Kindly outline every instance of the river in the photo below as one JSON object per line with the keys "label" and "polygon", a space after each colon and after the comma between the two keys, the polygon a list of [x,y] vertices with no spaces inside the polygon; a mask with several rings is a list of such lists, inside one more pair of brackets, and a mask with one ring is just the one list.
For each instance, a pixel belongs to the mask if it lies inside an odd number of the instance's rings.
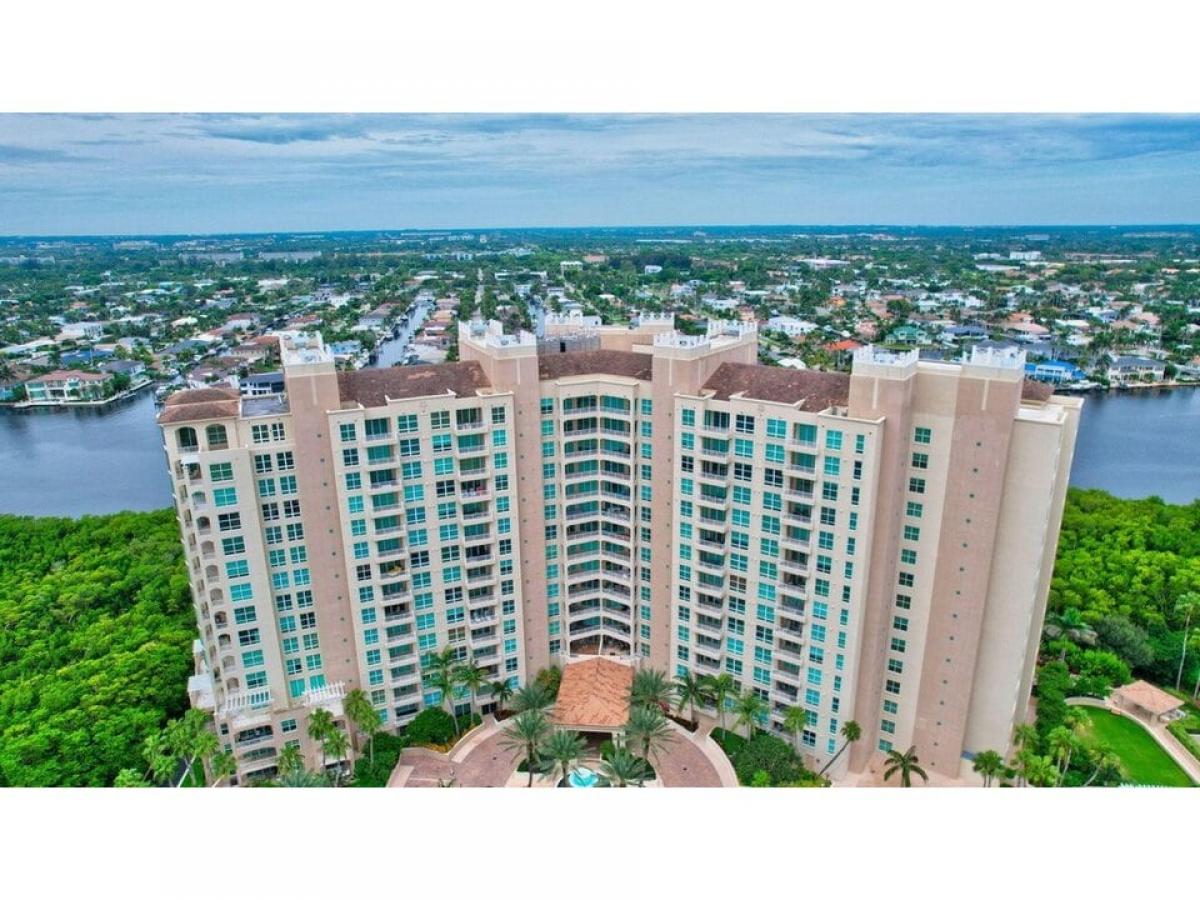
{"label": "river", "polygon": [[[145,510],[171,505],[171,495],[151,392],[145,390],[134,397],[103,409],[0,411],[0,513],[73,516],[129,509]],[[1102,488],[1125,498],[1156,494],[1171,502],[1186,503],[1200,497],[1200,388],[1087,395],[1071,477],[1076,486]],[[399,354],[403,341],[398,340],[383,348]]]}

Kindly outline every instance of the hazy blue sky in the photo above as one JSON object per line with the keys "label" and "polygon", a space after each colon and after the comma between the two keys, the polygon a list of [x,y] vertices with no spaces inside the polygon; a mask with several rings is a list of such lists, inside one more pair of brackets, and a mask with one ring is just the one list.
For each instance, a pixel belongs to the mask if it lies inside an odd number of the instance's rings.
{"label": "hazy blue sky", "polygon": [[1122,224],[1200,222],[1200,117],[996,115],[585,115],[0,115],[0,234],[143,233],[449,227],[692,224]]}

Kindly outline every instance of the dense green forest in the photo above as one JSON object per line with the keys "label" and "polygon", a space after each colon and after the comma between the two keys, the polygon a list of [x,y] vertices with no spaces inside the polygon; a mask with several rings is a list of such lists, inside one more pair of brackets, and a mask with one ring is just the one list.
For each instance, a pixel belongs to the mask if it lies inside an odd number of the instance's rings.
{"label": "dense green forest", "polygon": [[123,767],[145,768],[141,743],[187,706],[186,682],[191,666],[190,645],[196,628],[173,510],[124,514],[78,519],[0,516],[0,785],[108,786]]}
{"label": "dense green forest", "polygon": [[1185,629],[1192,632],[1180,685],[1191,689],[1200,670],[1200,654],[1195,646],[1196,630],[1200,623],[1200,501],[1187,506],[1169,505],[1158,499],[1128,500],[1116,498],[1100,490],[1072,490],[1065,509],[1047,615],[1047,646],[1074,664],[1104,651],[1117,655],[1136,675],[1166,686],[1174,686],[1179,676]]}

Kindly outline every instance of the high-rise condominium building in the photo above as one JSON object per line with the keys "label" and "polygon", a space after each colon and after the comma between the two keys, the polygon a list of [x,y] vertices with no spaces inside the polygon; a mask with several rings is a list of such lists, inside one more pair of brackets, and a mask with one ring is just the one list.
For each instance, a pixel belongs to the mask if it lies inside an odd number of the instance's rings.
{"label": "high-rise condominium building", "polygon": [[[867,348],[856,352],[851,375],[759,366],[754,325],[712,323],[706,335],[679,335],[669,317],[642,317],[630,329],[551,319],[543,341],[478,322],[459,326],[460,363],[339,373],[320,342],[284,341],[285,398],[242,399],[222,389],[187,390],[171,398],[160,416],[199,623],[192,702],[213,711],[222,741],[237,757],[241,781],[270,776],[282,746],[296,741],[312,765],[321,759],[305,728],[307,714],[323,706],[342,722],[345,691],[361,687],[391,728],[444,700],[428,681],[430,656],[446,648],[486,668],[490,678],[523,682],[544,666],[594,654],[626,656],[673,674],[727,675],[768,702],[764,727],[779,730],[789,706],[808,711],[802,740],[815,766],[835,756],[843,723],[857,720],[864,734],[830,771],[852,780],[889,750],[917,746],[923,765],[949,779],[969,778],[973,753],[1008,747],[1013,726],[1025,716],[1081,403],[1025,381],[1022,352],[975,350],[956,365]],[[465,693],[452,700],[464,712],[472,699]]]}

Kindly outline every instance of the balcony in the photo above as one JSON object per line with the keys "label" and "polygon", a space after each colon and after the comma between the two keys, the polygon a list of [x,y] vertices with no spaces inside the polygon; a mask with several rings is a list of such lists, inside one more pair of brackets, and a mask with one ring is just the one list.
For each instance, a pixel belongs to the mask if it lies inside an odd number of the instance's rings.
{"label": "balcony", "polygon": [[338,682],[321,687],[311,689],[303,695],[304,705],[310,708],[323,708],[329,711],[335,719],[343,715],[343,701],[346,691],[344,682]]}

